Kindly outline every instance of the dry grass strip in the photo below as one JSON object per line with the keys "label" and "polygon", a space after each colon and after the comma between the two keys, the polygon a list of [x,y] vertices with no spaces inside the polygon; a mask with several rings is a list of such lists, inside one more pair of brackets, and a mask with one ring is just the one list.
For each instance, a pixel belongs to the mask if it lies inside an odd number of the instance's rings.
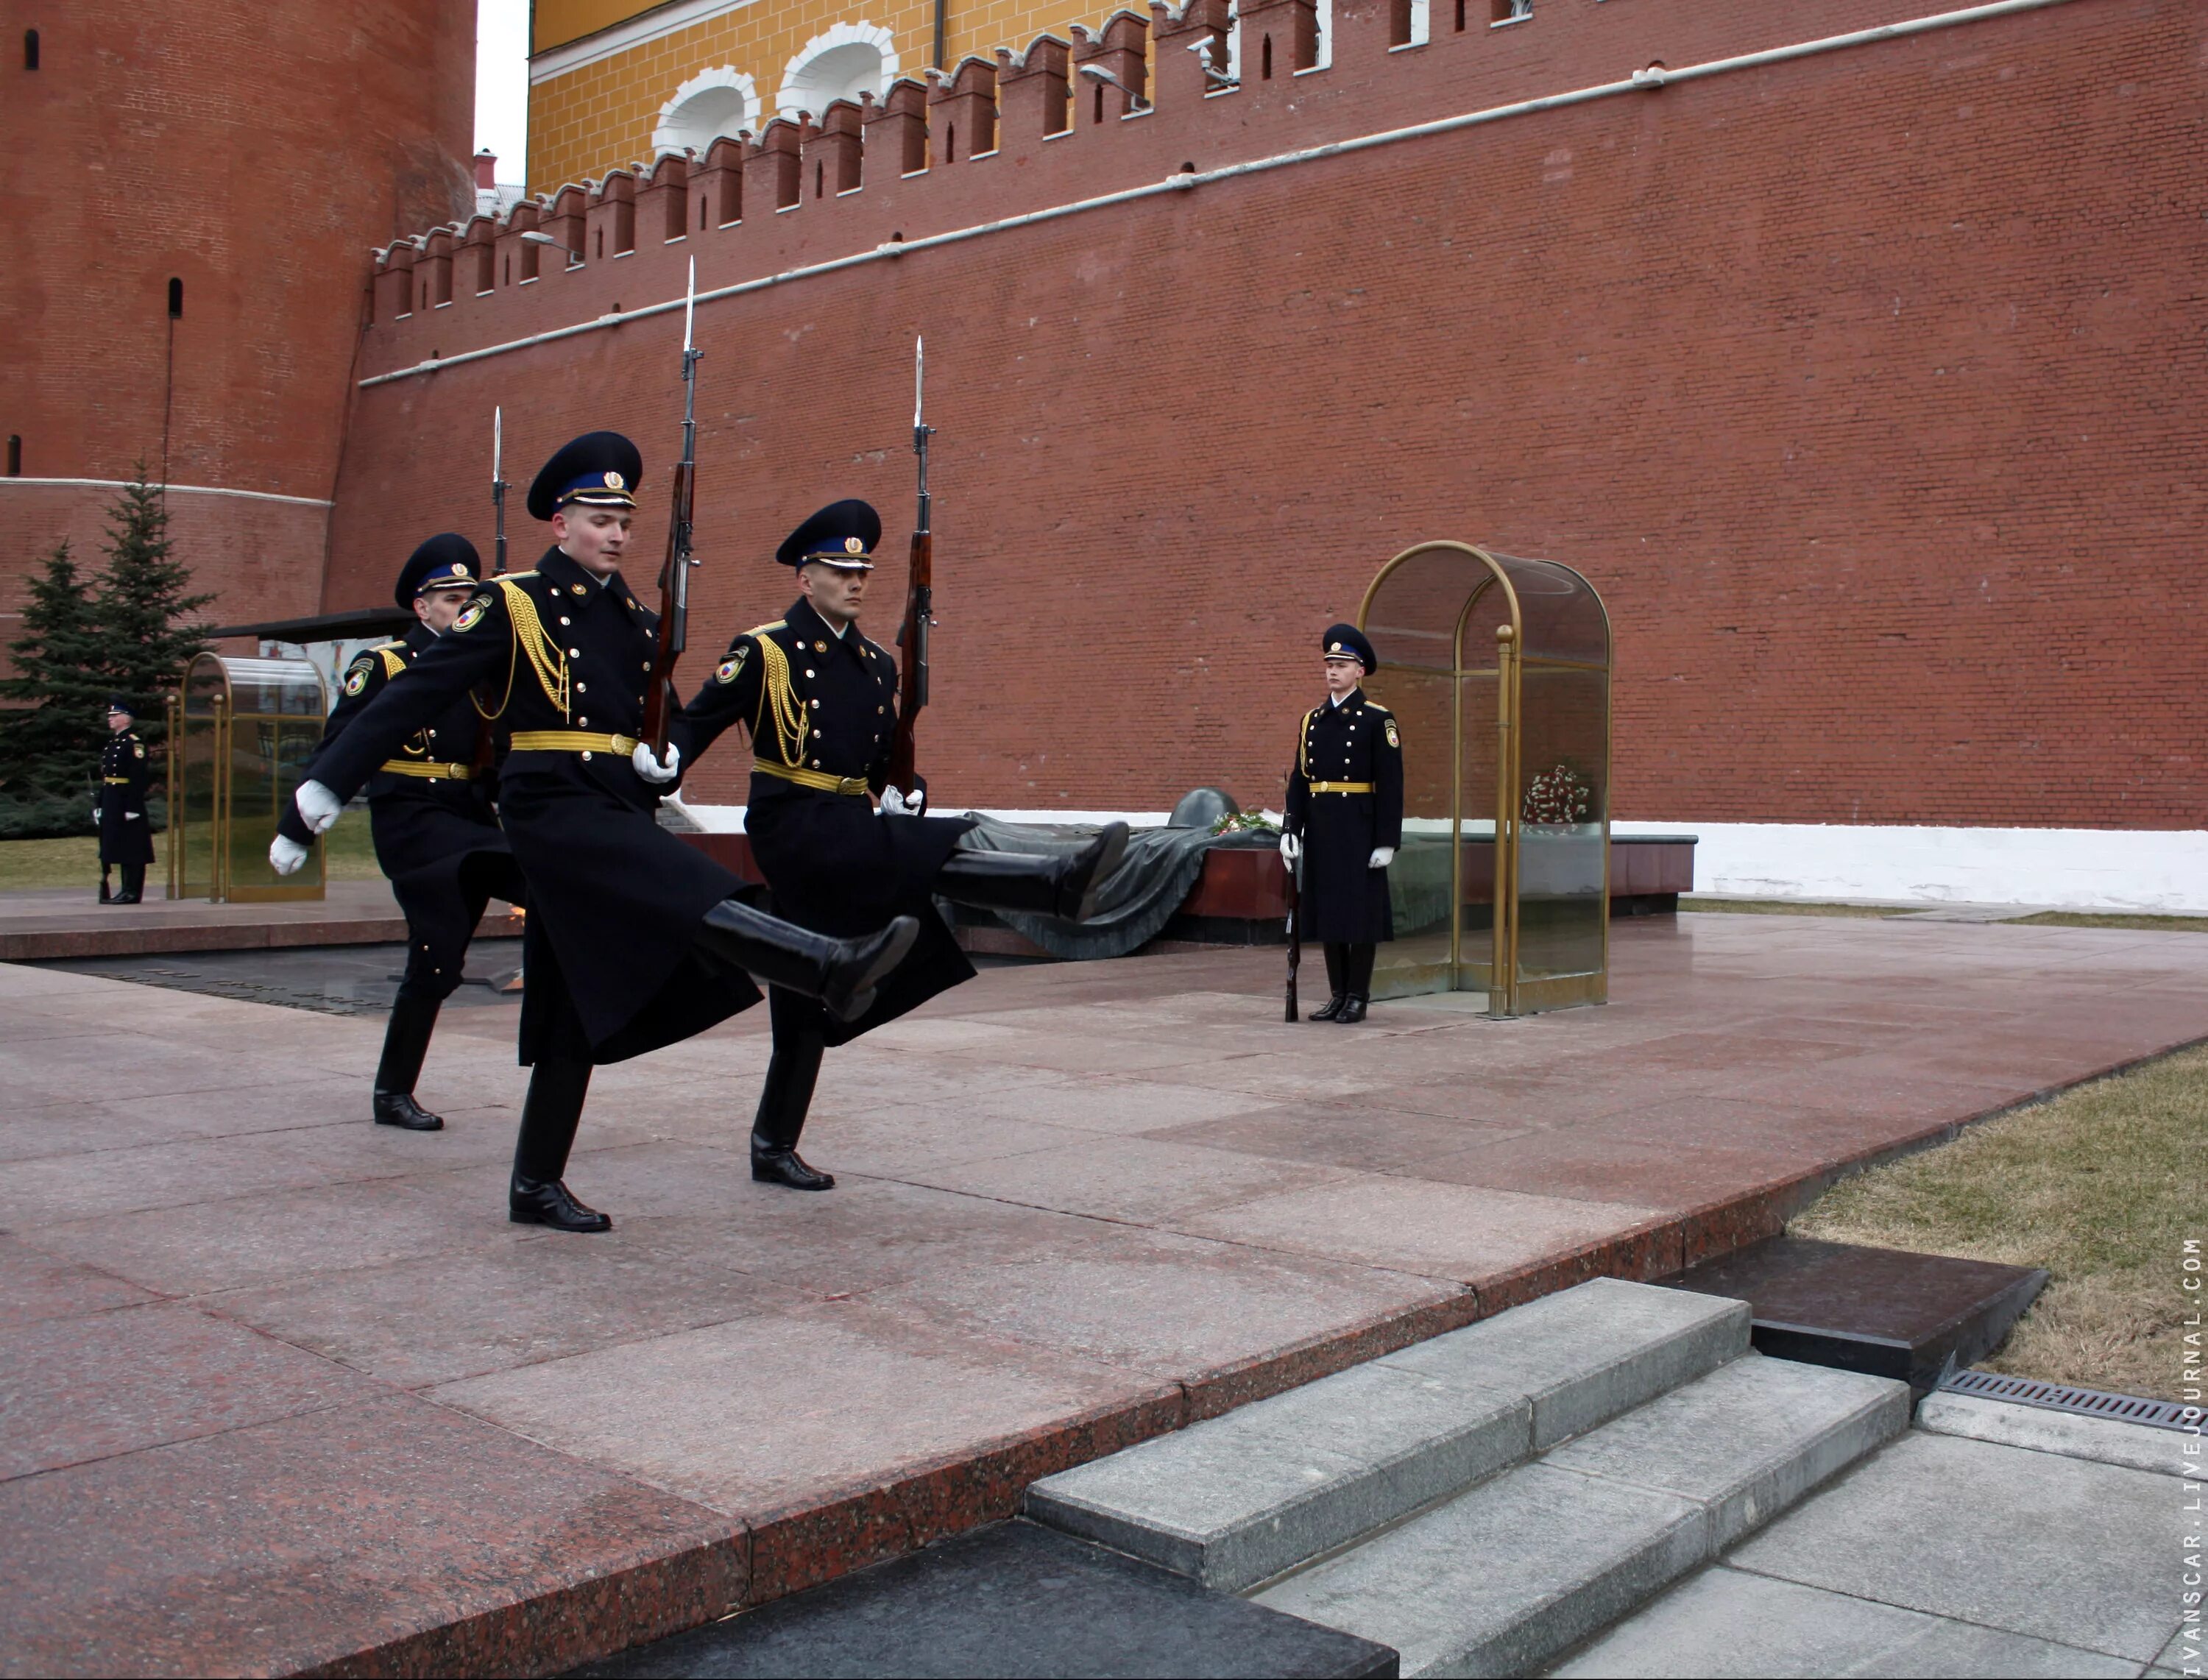
{"label": "dry grass strip", "polygon": [[2047,1380],[2167,1399],[2181,1399],[2183,1320],[2201,1311],[2202,1298],[2181,1289],[2184,1239],[2208,1238],[2199,1192],[2208,1161],[2208,1049],[2194,1048],[1971,1128],[1949,1144],[1877,1168],[1836,1186],[1789,1227],[1802,1236],[2048,1268],[2051,1282],[1988,1368]]}

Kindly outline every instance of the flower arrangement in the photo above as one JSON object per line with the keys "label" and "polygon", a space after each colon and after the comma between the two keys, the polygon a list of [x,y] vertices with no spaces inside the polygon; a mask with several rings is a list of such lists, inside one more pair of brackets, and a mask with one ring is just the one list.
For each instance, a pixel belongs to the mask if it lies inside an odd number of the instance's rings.
{"label": "flower arrangement", "polygon": [[1240,832],[1277,833],[1281,831],[1279,823],[1269,819],[1261,813],[1233,813],[1223,816],[1211,826],[1209,832],[1215,837]]}
{"label": "flower arrangement", "polygon": [[1527,788],[1521,804],[1521,821],[1531,824],[1569,825],[1589,820],[1593,807],[1593,791],[1587,779],[1562,762],[1534,776]]}

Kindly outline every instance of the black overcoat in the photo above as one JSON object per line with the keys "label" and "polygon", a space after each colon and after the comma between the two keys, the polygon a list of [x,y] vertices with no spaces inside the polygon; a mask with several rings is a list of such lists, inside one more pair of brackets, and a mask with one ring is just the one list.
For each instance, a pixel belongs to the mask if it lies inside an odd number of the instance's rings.
{"label": "black overcoat", "polygon": [[[473,762],[480,719],[472,699],[465,693],[408,739],[366,781],[370,825],[377,859],[410,925],[410,945],[427,948],[416,965],[456,986],[485,898],[519,903],[525,895],[521,878],[495,814],[495,786],[489,766],[478,775]],[[439,639],[426,626],[418,625],[402,639],[364,651],[349,664],[317,753],[302,778],[327,782],[316,768],[334,743],[382,691]],[[465,776],[422,777],[395,771],[390,765],[458,766]],[[291,838],[305,833],[294,808],[288,813]]]}
{"label": "black overcoat", "polygon": [[[879,987],[874,1006],[848,1023],[792,1008],[798,999],[777,1000],[777,1020],[803,1013],[832,1045],[846,1042],[974,975],[975,970],[933,904],[930,884],[971,823],[964,819],[878,814],[867,795],[885,788],[897,712],[897,672],[893,657],[852,627],[840,639],[802,597],[781,620],[741,633],[682,715],[678,738],[688,763],[735,723],[750,734],[755,765],[749,788],[745,829],[777,913],[802,926],[847,938],[871,933],[900,913],[918,918],[922,933],[911,955]],[[801,786],[757,767],[760,764],[849,779],[852,791],[834,792]]]}
{"label": "black overcoat", "polygon": [[[1305,715],[1290,779],[1285,815],[1285,829],[1304,839],[1299,914],[1302,938],[1320,942],[1377,943],[1394,937],[1387,871],[1369,867],[1370,853],[1380,847],[1400,847],[1402,830],[1402,759],[1398,725],[1389,711],[1367,699],[1360,687],[1337,705],[1324,704]],[[1341,783],[1371,789],[1354,792],[1315,790]]]}
{"label": "black overcoat", "polygon": [[512,749],[513,736],[556,729],[633,737],[639,729],[655,653],[656,618],[617,573],[603,583],[555,548],[532,571],[488,580],[400,681],[391,682],[316,761],[315,779],[346,798],[410,737],[479,687],[499,717],[499,815],[525,882],[528,903],[520,1051],[524,1064],[550,1059],[615,1062],[685,1039],[760,1000],[749,975],[695,947],[699,921],[718,900],[746,893],[739,879],[657,825],[655,813],[663,791],[638,776],[626,752]]}
{"label": "black overcoat", "polygon": [[154,861],[152,831],[146,808],[151,782],[151,761],[146,744],[133,729],[109,735],[102,748],[99,797],[99,861],[103,866],[150,866]]}

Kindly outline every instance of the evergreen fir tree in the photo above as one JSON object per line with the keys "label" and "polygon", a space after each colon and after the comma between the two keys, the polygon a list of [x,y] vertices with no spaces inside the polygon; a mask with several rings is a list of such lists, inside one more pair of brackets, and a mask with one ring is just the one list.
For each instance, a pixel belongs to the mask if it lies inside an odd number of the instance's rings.
{"label": "evergreen fir tree", "polygon": [[204,638],[182,621],[215,598],[212,594],[189,594],[189,568],[172,557],[162,488],[148,482],[143,459],[135,467],[135,477],[111,507],[106,570],[92,603],[91,615],[101,639],[104,664],[112,689],[131,698],[140,730],[150,743],[163,734],[163,696],[179,685],[189,659],[205,645]]}
{"label": "evergreen fir tree", "polygon": [[9,645],[16,675],[0,681],[0,699],[18,703],[0,718],[0,790],[13,798],[37,798],[90,789],[106,730],[104,709],[111,685],[102,631],[67,541],[63,539],[30,580],[21,637]]}

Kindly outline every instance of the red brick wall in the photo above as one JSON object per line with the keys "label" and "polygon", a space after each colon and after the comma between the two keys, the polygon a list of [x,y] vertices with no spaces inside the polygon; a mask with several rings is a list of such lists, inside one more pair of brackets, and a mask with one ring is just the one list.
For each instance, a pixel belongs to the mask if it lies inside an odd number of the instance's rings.
{"label": "red brick wall", "polygon": [[[1616,813],[1627,819],[2194,827],[2202,822],[2201,473],[2208,12],[2186,0],[2073,0],[2073,3],[1563,108],[1136,201],[709,303],[703,309],[696,679],[731,630],[780,612],[792,591],[771,549],[814,505],[856,493],[884,507],[897,550],[910,514],[907,418],[911,334],[927,333],[937,441],[939,657],[923,759],[941,804],[1157,807],[1201,781],[1276,804],[1297,716],[1317,693],[1315,640],[1390,554],[1419,538],[1452,536],[1572,563],[1604,591],[1617,631]],[[717,286],[1020,211],[1444,114],[1877,22],[1897,7],[1552,3],[1527,23],[1454,37],[1391,56],[1379,15],[1343,11],[1332,70],[1198,100],[1191,56],[1161,41],[1157,113],[1046,141],[1007,119],[999,154],[833,198],[803,204],[662,246],[645,207],[638,249],[403,319],[387,291],[362,362],[375,374],[676,297],[686,255]],[[420,535],[451,525],[485,537],[489,411],[504,403],[513,477],[588,425],[631,431],[662,484],[679,418],[678,317],[661,315],[367,387],[358,399],[334,516],[328,607],[369,603]],[[707,796],[735,796],[743,755],[730,746],[692,784]],[[873,633],[894,629],[902,566],[878,573]],[[655,570],[664,508],[647,505],[637,579]]]}
{"label": "red brick wall", "polygon": [[[8,249],[0,264],[0,435],[21,435],[27,478],[121,480],[141,456],[159,476],[169,353],[168,280],[183,280],[183,316],[176,322],[168,476],[171,482],[326,501],[332,495],[370,245],[471,207],[472,9],[430,0],[197,0],[189,6],[72,0],[68,4],[9,4],[0,47],[0,155],[8,159]],[[171,499],[177,537],[221,617],[312,610],[319,594],[327,513],[325,507],[181,495]],[[15,635],[22,574],[64,534],[92,565],[111,489],[0,480],[0,645]],[[21,32],[40,31],[40,69],[24,69]]]}

